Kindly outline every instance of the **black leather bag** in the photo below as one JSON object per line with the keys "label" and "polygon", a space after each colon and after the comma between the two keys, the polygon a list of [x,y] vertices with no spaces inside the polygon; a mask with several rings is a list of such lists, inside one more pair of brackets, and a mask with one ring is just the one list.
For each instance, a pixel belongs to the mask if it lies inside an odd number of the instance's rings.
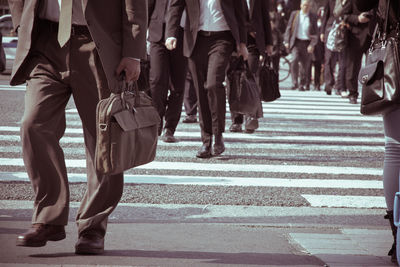
{"label": "black leather bag", "polygon": [[[399,33],[387,37],[387,16],[384,24],[383,33],[379,33],[378,26],[375,31],[373,41],[368,53],[367,56],[365,67],[360,70],[359,79],[362,85],[361,105],[360,112],[364,115],[368,115],[385,114],[400,106],[400,80],[399,43]],[[389,9],[389,4],[386,8]]]}
{"label": "black leather bag", "polygon": [[242,57],[236,58],[234,56],[230,63],[227,73],[227,83],[228,99],[231,111],[236,113],[249,115],[256,114],[258,106],[259,106],[260,98],[259,88],[256,82],[255,78],[253,74],[250,70],[247,62],[244,61]]}
{"label": "black leather bag", "polygon": [[261,100],[265,102],[270,102],[280,98],[281,95],[279,89],[279,80],[278,75],[272,66],[271,59],[270,57],[266,56],[262,62],[259,71],[259,84],[261,91]]}

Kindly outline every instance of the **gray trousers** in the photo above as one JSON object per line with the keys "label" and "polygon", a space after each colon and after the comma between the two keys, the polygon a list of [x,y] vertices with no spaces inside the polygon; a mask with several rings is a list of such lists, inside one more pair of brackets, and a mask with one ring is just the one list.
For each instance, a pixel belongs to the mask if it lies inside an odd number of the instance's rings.
{"label": "gray trousers", "polygon": [[99,100],[99,91],[108,86],[95,45],[88,33],[72,36],[68,44],[61,49],[57,42],[57,31],[47,28],[37,36],[30,59],[30,72],[25,99],[25,110],[21,127],[21,137],[24,163],[35,193],[34,210],[32,223],[41,223],[57,225],[67,225],[70,199],[66,166],[63,151],[59,142],[65,131],[66,125],[65,108],[72,94],[81,119],[83,128],[86,156],[87,182],[87,190],[84,196],[76,218],[79,234],[86,230],[94,230],[104,235],[106,230],[108,216],[117,205],[121,197],[123,189],[123,174],[109,176],[99,175],[95,170],[94,163],[96,136],[96,126],[95,121],[96,106]]}

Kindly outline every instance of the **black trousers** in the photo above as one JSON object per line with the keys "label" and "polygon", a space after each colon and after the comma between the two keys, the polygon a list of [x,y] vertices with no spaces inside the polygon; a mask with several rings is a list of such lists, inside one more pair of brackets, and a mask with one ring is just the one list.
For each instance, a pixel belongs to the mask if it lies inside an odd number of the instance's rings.
{"label": "black trousers", "polygon": [[[153,104],[157,110],[162,121],[165,117],[165,128],[170,129],[174,132],[180,119],[182,108],[187,68],[187,58],[183,56],[183,49],[182,45],[183,41],[183,29],[180,30],[178,38],[177,48],[171,51],[166,48],[163,41],[155,43],[151,43],[150,48],[150,87]],[[161,133],[163,123],[161,122],[159,133]]]}
{"label": "black trousers", "polygon": [[357,37],[353,36],[354,35],[349,34],[348,40],[349,40],[348,44],[345,49],[346,49],[346,76],[345,80],[346,82],[346,86],[349,91],[349,97],[358,97],[358,75],[361,68],[362,62],[362,57],[365,50],[364,46],[360,44],[360,42]]}
{"label": "black trousers", "polygon": [[195,87],[198,100],[199,114],[201,132],[201,136],[203,144],[211,145],[212,141],[212,135],[222,134],[225,130],[226,100],[225,88],[223,84],[225,79],[226,71],[229,61],[235,46],[235,41],[230,31],[224,31],[222,32],[214,32],[211,36],[206,36],[199,32],[195,46],[191,56],[188,61],[189,69],[192,75],[193,81]]}
{"label": "black trousers", "polygon": [[325,86],[329,88],[331,88],[335,86],[335,67],[338,60],[339,54],[338,52],[334,52],[326,48],[325,47],[324,62],[324,74]]}
{"label": "black trousers", "polygon": [[190,71],[187,71],[187,74],[185,83],[184,100],[183,98],[184,106],[184,107],[186,115],[197,115],[197,101],[196,90],[193,83],[192,75],[191,75]]}

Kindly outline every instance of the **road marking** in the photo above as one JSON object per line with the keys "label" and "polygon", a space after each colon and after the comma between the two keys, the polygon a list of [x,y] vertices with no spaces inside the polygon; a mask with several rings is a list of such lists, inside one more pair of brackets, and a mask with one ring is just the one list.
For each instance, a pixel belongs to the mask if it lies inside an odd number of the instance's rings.
{"label": "road marking", "polygon": [[[183,162],[166,162],[154,161],[147,164],[136,167],[134,169],[149,170],[175,170],[198,171],[206,171],[233,172],[255,172],[278,173],[293,173],[324,174],[328,174],[332,175],[337,174],[372,175],[382,175],[382,168],[343,167],[325,166],[303,165],[279,165],[257,164],[231,164],[209,163]],[[0,166],[24,166],[24,161],[20,158],[0,158]],[[86,168],[86,159],[66,159],[66,166],[72,168]]]}
{"label": "road marking", "polygon": [[314,195],[302,194],[301,196],[305,198],[309,202],[312,207],[325,207],[334,208],[334,207],[338,208],[342,207],[357,208],[386,208],[385,198],[381,196],[349,196],[327,195]]}
{"label": "road marking", "polygon": [[26,86],[24,85],[13,86],[7,85],[0,85],[0,91],[24,91],[26,90]]}
{"label": "road marking", "polygon": [[[346,188],[363,189],[382,189],[383,187],[382,181],[378,180],[342,180],[334,179],[330,180],[316,179],[296,179],[268,178],[236,177],[222,177],[200,176],[184,176],[162,175],[136,175],[124,174],[124,183],[143,184],[156,184],[179,185],[196,185],[219,186],[241,186],[274,187],[297,188],[337,188],[342,189]],[[0,181],[29,181],[28,175],[23,172],[0,172]],[[87,175],[83,173],[68,173],[68,179],[70,183],[81,182],[87,182]]]}
{"label": "road marking", "polygon": [[[384,137],[358,137],[336,136],[271,136],[267,136],[251,135],[243,133],[224,133],[224,140],[229,142],[230,139],[250,140],[254,140],[268,142],[274,141],[277,142],[301,142],[310,143],[315,142],[330,143],[334,142],[347,143],[377,143],[383,145],[384,143]],[[200,143],[200,132],[176,132],[175,137],[180,138],[186,137],[189,138],[196,138]],[[63,136],[60,141],[62,143],[84,143],[83,137],[77,137]],[[0,135],[0,141],[20,142],[20,135]],[[71,134],[74,130],[71,130]]]}

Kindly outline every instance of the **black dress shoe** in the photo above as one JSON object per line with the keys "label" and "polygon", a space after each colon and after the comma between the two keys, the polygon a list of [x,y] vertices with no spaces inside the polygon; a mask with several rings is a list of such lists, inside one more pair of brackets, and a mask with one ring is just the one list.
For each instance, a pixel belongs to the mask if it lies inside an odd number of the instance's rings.
{"label": "black dress shoe", "polygon": [[232,132],[242,132],[242,125],[240,124],[235,123],[231,125],[229,129],[231,133]]}
{"label": "black dress shoe", "polygon": [[299,89],[299,91],[305,91],[304,87],[302,86],[300,86]]}
{"label": "black dress shoe", "polygon": [[167,128],[164,133],[162,137],[162,140],[165,142],[170,143],[174,143],[178,141],[174,136],[173,131],[174,133],[174,131],[168,128]]}
{"label": "black dress shoe", "polygon": [[325,91],[327,95],[331,95],[332,94],[332,90],[331,86],[325,86],[324,92]]}
{"label": "black dress shoe", "polygon": [[211,147],[209,145],[203,144],[198,152],[197,151],[196,157],[201,158],[210,158],[212,156],[211,151]]}
{"label": "black dress shoe", "polygon": [[196,115],[188,115],[185,117],[186,118],[181,121],[184,123],[195,123],[197,122],[197,118]]}
{"label": "black dress shoe", "polygon": [[18,236],[16,244],[17,246],[36,247],[46,246],[47,241],[57,241],[65,239],[66,235],[64,226],[59,225],[39,224],[33,224],[31,228],[26,232]]}
{"label": "black dress shoe", "polygon": [[215,142],[213,148],[213,155],[216,156],[220,155],[221,154],[225,151],[225,148],[223,139],[222,134],[220,134],[215,136]]}
{"label": "black dress shoe", "polygon": [[104,237],[99,233],[95,231],[89,231],[82,233],[79,237],[78,241],[75,246],[75,253],[78,254],[102,254],[104,251]]}
{"label": "black dress shoe", "polygon": [[353,96],[350,96],[349,98],[349,102],[352,104],[357,104],[357,97]]}

